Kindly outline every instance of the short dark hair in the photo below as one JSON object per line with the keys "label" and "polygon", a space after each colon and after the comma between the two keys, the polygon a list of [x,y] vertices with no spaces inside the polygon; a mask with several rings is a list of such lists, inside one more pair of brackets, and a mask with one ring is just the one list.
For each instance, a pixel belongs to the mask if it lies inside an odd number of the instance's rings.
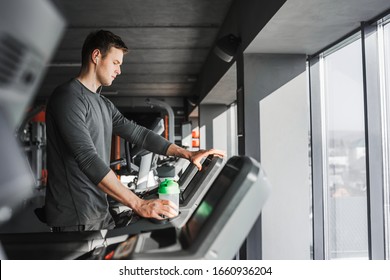
{"label": "short dark hair", "polygon": [[82,50],[82,68],[85,68],[88,64],[91,54],[95,49],[99,49],[103,57],[105,57],[110,48],[113,47],[120,49],[125,53],[127,53],[128,49],[127,47],[120,37],[107,30],[98,30],[100,31],[91,32],[86,38],[83,45]]}

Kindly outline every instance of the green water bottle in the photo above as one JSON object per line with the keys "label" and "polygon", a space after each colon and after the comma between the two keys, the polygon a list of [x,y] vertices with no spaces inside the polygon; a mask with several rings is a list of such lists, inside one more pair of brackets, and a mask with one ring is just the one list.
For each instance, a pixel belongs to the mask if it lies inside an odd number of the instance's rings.
{"label": "green water bottle", "polygon": [[173,180],[171,179],[165,179],[164,181],[160,183],[158,191],[159,198],[165,200],[169,200],[173,202],[177,207],[177,213],[178,215],[179,203],[179,197],[180,191],[179,184]]}

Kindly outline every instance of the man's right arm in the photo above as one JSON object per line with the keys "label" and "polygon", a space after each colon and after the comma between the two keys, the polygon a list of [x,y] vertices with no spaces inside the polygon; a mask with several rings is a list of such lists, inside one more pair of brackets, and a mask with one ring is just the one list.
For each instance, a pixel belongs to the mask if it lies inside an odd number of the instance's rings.
{"label": "man's right arm", "polygon": [[117,178],[114,172],[111,170],[102,180],[98,185],[99,188],[106,193],[119,202],[129,207],[135,211],[139,215],[143,217],[150,218],[162,219],[161,215],[171,218],[176,216],[177,212],[175,211],[176,207],[171,201],[167,200],[145,200],[141,199],[137,196],[130,190],[123,185]]}

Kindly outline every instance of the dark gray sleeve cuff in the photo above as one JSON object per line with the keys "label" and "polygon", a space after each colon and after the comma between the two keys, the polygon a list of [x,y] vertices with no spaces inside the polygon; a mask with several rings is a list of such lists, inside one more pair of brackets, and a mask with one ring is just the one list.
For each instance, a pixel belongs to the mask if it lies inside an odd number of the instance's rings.
{"label": "dark gray sleeve cuff", "polygon": [[97,154],[91,159],[91,161],[89,165],[82,168],[82,170],[91,181],[96,185],[98,185],[102,180],[109,172],[111,170],[103,161]]}
{"label": "dark gray sleeve cuff", "polygon": [[167,151],[169,147],[172,143],[171,143],[163,137],[157,134],[152,131],[148,131],[148,133],[145,138],[143,143],[142,148],[160,155],[166,155]]}

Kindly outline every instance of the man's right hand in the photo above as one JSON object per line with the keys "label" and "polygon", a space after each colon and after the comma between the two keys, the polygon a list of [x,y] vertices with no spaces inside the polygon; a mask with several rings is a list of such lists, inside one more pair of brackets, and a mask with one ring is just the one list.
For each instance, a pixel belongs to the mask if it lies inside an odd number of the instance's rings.
{"label": "man's right hand", "polygon": [[169,218],[173,218],[173,217],[177,216],[178,210],[178,206],[176,205],[172,202],[168,200],[153,199],[151,200],[142,200],[141,198],[139,202],[138,200],[137,206],[133,207],[133,210],[139,215],[146,218],[154,218],[160,220],[164,219],[162,216]]}
{"label": "man's right hand", "polygon": [[111,169],[109,172],[102,180],[98,185],[100,189],[122,204],[127,206],[134,210],[139,216],[147,218],[153,218],[161,220],[164,219],[162,216],[170,218],[177,216],[178,210],[178,206],[172,202],[168,200],[152,199],[154,200],[144,200],[140,198],[136,195],[129,189],[122,184],[117,178],[114,172]]}

